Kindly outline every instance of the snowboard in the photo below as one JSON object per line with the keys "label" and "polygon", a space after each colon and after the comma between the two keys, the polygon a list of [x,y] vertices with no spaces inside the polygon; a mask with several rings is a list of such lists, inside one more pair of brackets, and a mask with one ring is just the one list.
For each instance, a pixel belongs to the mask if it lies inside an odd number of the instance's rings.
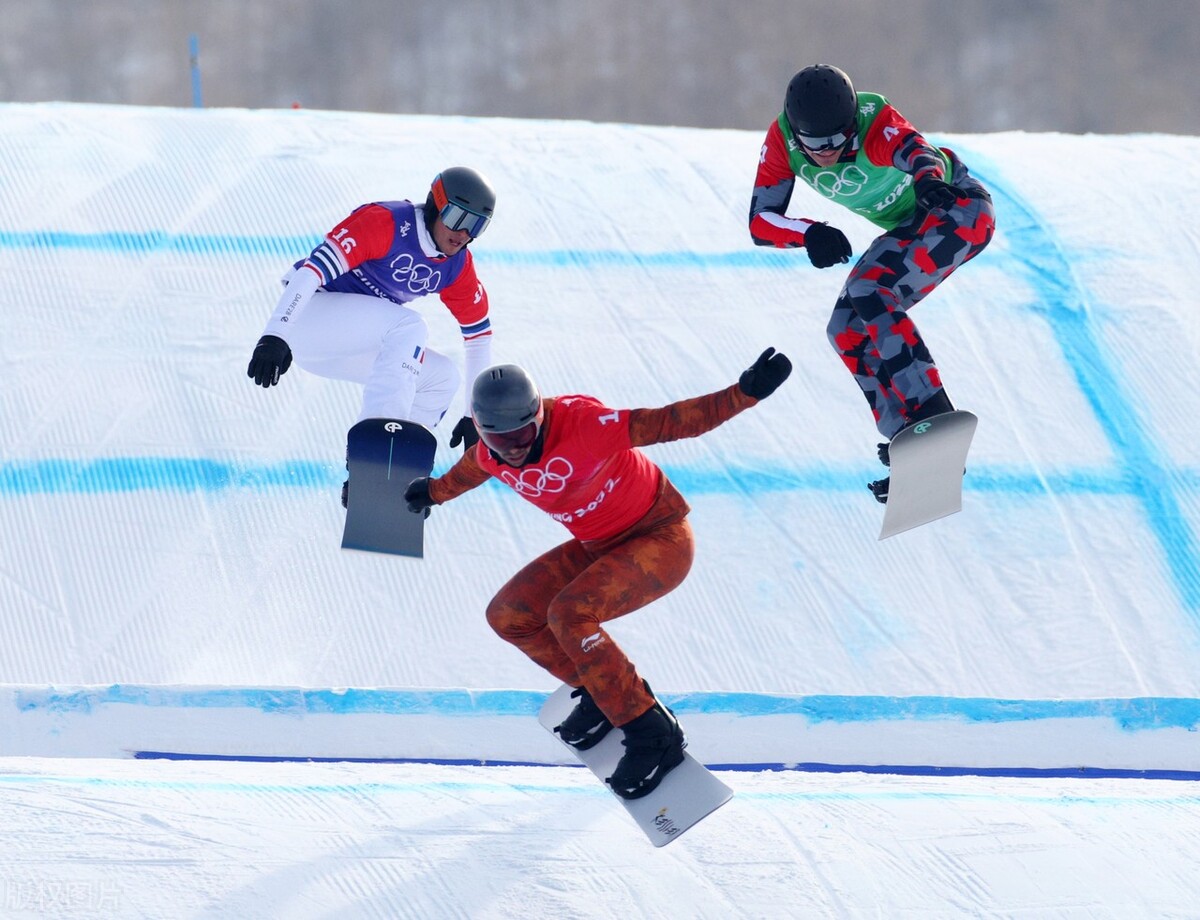
{"label": "snowboard", "polygon": [[[624,751],[622,730],[614,727],[604,739],[590,749],[581,751],[563,743],[605,786],[622,805],[656,848],[670,843],[729,800],[734,792],[685,750],[685,760],[667,774],[656,789],[642,798],[626,800],[615,794],[604,780],[611,775]],[[564,684],[549,697],[539,712],[539,723],[561,741],[553,729],[563,721],[576,705],[576,699],[571,697],[572,687]]]}
{"label": "snowboard", "polygon": [[415,422],[374,418],[360,421],[349,430],[347,441],[347,467],[349,471],[348,503],[341,548],[393,554],[419,558],[423,557],[423,528],[425,515],[408,511],[404,493],[412,479],[429,475],[432,469],[437,441],[430,431]]}
{"label": "snowboard", "polygon": [[979,419],[968,411],[953,411],[929,417],[900,431],[889,444],[890,483],[880,540],[887,538],[960,511],[962,507],[962,487],[966,458]]}

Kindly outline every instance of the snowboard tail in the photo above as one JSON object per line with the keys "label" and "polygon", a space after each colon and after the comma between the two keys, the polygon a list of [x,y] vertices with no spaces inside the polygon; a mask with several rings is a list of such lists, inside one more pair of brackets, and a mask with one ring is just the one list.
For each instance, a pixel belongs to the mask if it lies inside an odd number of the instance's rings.
{"label": "snowboard tail", "polygon": [[890,483],[880,540],[961,511],[963,476],[967,457],[978,420],[974,414],[959,410],[932,416],[900,431],[889,444]]}
{"label": "snowboard tail", "polygon": [[436,439],[430,431],[415,422],[390,419],[365,419],[350,428],[347,439],[347,465],[349,472],[347,512],[341,547],[351,549],[421,558],[423,554],[423,528],[425,516],[408,511],[404,493],[410,481],[431,473],[436,449]]}
{"label": "snowboard tail", "polygon": [[[625,799],[613,794],[656,848],[671,842],[730,800],[734,792],[685,750],[683,761],[669,772],[654,790],[639,799]],[[611,788],[605,781],[613,772],[624,751],[622,730],[616,727],[594,746],[582,751],[563,743],[612,793]],[[549,697],[539,712],[539,723],[553,734],[554,728],[564,720],[577,703],[571,696],[572,687],[564,684]]]}

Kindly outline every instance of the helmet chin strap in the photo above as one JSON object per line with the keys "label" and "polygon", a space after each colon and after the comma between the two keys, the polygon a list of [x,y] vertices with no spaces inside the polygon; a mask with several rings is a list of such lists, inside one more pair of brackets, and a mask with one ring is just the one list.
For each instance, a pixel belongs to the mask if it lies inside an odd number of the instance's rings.
{"label": "helmet chin strap", "polygon": [[432,190],[427,195],[423,210],[423,218],[426,230],[432,240],[433,234],[434,223],[438,214],[438,210],[435,203]]}
{"label": "helmet chin strap", "polygon": [[484,444],[490,454],[495,461],[516,469],[531,464],[535,464],[540,461],[544,447],[544,441],[546,425],[542,424],[534,441],[524,459],[518,466],[514,466],[508,462],[492,448]]}
{"label": "helmet chin strap", "polygon": [[543,454],[546,424],[544,422],[540,427],[537,437],[531,447],[524,464],[536,463],[540,461]]}

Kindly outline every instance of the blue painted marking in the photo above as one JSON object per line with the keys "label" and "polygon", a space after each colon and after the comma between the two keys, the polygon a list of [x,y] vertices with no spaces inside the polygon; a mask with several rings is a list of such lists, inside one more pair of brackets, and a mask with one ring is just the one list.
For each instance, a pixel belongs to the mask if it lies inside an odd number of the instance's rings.
{"label": "blue painted marking", "polygon": [[[0,234],[0,249],[51,249],[114,252],[135,255],[165,252],[210,256],[271,256],[293,261],[310,253],[322,240],[311,236],[208,234],[176,234],[153,230],[145,231],[82,233],[47,230],[24,231],[2,230]],[[746,250],[704,253],[687,251],[642,253],[625,250],[545,250],[531,251],[488,249],[487,264],[532,268],[611,268],[740,269],[766,268],[793,271],[808,264],[793,253],[748,246]]]}
{"label": "blue painted marking", "polygon": [[[1145,698],[1066,700],[1015,700],[926,696],[907,697],[818,695],[796,696],[745,693],[695,693],[663,696],[665,701],[680,715],[723,714],[740,717],[803,716],[810,724],[894,721],[960,721],[995,724],[1056,719],[1105,719],[1130,732],[1178,727],[1192,732],[1200,727],[1200,698]],[[18,711],[45,711],[55,713],[85,713],[113,704],[161,708],[219,709],[241,708],[281,714],[344,714],[436,715],[454,717],[536,716],[548,695],[544,692],[505,690],[481,691],[457,690],[253,688],[116,685],[69,690],[17,688],[13,697]]]}
{"label": "blue painted marking", "polygon": [[222,255],[263,255],[294,260],[310,252],[321,241],[310,236],[252,236],[217,234],[207,235],[171,234],[164,231],[116,231],[93,233],[78,233],[48,230],[22,231],[0,230],[0,247],[13,249],[18,248],[96,251],[143,255],[158,252],[172,252],[207,256]]}
{"label": "blue painted marking", "polygon": [[1048,768],[1008,767],[965,767],[921,765],[870,765],[807,763],[792,764],[710,764],[708,769],[750,772],[787,771],[818,773],[860,773],[917,776],[980,776],[1018,778],[1127,778],[1190,781],[1200,781],[1200,772],[1173,770],[1146,770],[1085,767]]}
{"label": "blue painted marking", "polygon": [[[793,763],[749,763],[705,764],[710,770],[732,772],[858,773],[934,777],[980,776],[1014,778],[1060,778],[1095,779],[1128,778],[1154,780],[1200,781],[1200,772],[1173,770],[1147,770],[1085,767],[1048,768],[1008,767],[967,767],[920,765]],[[582,768],[583,764],[553,764],[537,762],[435,758],[372,758],[300,757],[209,754],[151,751],[134,751],[133,759],[213,762],[288,763],[360,763],[388,765],[423,764],[436,766]]]}
{"label": "blue painted marking", "polygon": [[[1189,524],[1179,492],[1197,490],[1197,472],[1174,470],[1144,426],[1122,380],[1107,356],[1091,315],[1091,298],[1074,269],[1096,253],[1067,253],[1032,205],[1018,197],[1003,181],[1003,171],[975,150],[963,150],[964,158],[994,194],[1000,231],[1011,244],[1006,251],[1005,268],[1023,276],[1036,294],[1031,309],[1046,315],[1065,359],[1112,448],[1117,470],[1072,472],[1047,479],[1055,493],[1130,495],[1142,508],[1184,606],[1200,620],[1200,543]],[[213,490],[238,485],[287,485],[326,488],[333,473],[324,467],[285,464],[272,468],[238,469],[212,461],[184,458],[117,458],[81,464],[55,460],[0,465],[0,494],[123,491],[148,488]],[[210,234],[176,234],[160,231],[81,233],[47,230],[20,231],[0,230],[0,247],[123,252],[138,255],[164,251],[200,255],[267,256],[291,260],[310,251],[320,240],[309,236]],[[686,251],[639,253],[622,250],[488,250],[489,263],[523,267],[608,269],[619,268],[807,270],[795,253],[748,246],[743,251],[702,253]],[[684,490],[703,493],[738,493],[800,489],[861,492],[862,473],[810,469],[763,472],[731,470],[684,470],[671,473]],[[965,487],[975,490],[1044,496],[1047,485],[1031,474],[973,469]]]}
{"label": "blue painted marking", "polygon": [[565,766],[582,768],[583,764],[555,764],[529,761],[464,759],[460,758],[378,758],[356,757],[247,755],[212,754],[159,751],[133,751],[133,759],[147,760],[202,761],[265,763],[354,763],[377,764],[420,764],[442,766],[524,767],[546,767]]}
{"label": "blue painted marking", "polygon": [[74,712],[89,713],[102,706],[120,704],[159,708],[219,709],[240,708],[256,710],[266,713],[301,714],[370,714],[468,716],[535,716],[548,695],[544,693],[512,691],[416,690],[265,688],[189,687],[118,685],[91,687],[68,691],[21,689],[15,694],[14,701],[18,711],[43,710],[56,713]]}
{"label": "blue painted marking", "polygon": [[1144,426],[1120,373],[1110,360],[1093,320],[1091,296],[1077,276],[1075,265],[1082,260],[1074,253],[1067,252],[1031,204],[1023,200],[1001,181],[1002,170],[974,150],[962,155],[989,188],[996,206],[998,230],[1011,242],[1006,268],[1022,275],[1036,294],[1030,309],[1047,317],[1046,328],[1054,334],[1063,355],[1109,444],[1118,467],[1113,477],[1144,509],[1146,525],[1156,538],[1182,602],[1200,626],[1200,551],[1176,490],[1181,480]]}
{"label": "blue painted marking", "polygon": [[[84,460],[56,459],[0,462],[0,495],[63,494],[92,494],[143,490],[215,492],[228,489],[282,487],[324,490],[344,479],[336,464],[304,460],[288,460],[266,465],[251,465],[200,458],[174,457],[115,457]],[[863,483],[876,473],[877,468],[785,467],[699,467],[664,465],[664,470],[685,494],[699,495],[786,492],[863,492]],[[1014,469],[973,465],[963,488],[973,492],[1041,496],[1050,492],[1061,495],[1130,495],[1136,488],[1128,472],[1082,469],[1040,476]],[[1179,470],[1175,477],[1178,486],[1192,492],[1200,491],[1200,471]]]}
{"label": "blue painted marking", "polygon": [[142,490],[211,492],[228,489],[277,487],[326,488],[338,478],[334,465],[295,460],[266,465],[244,465],[199,458],[163,457],[116,457],[74,461],[59,459],[28,461],[7,461],[0,464],[0,495],[61,494],[93,494]]}

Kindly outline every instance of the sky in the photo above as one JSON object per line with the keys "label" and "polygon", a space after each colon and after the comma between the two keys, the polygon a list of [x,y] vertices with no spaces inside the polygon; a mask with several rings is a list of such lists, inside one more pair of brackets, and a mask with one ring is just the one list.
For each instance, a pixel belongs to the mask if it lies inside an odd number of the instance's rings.
{"label": "sky", "polygon": [[[744,229],[760,133],[608,124],[295,111],[183,110],[66,104],[3,105],[0,252],[10,282],[0,294],[0,624],[0,776],[3,818],[20,844],[0,856],[3,916],[126,917],[895,916],[1194,917],[1196,777],[1200,776],[1198,452],[1185,409],[1199,381],[1193,283],[1200,251],[1189,214],[1200,183],[1200,140],[1188,137],[1008,133],[940,136],[994,192],[999,230],[991,247],[913,311],[956,404],[979,415],[960,514],[885,541],[866,482],[880,475],[870,414],[823,332],[846,269],[814,270],[802,253],[756,249]],[[492,304],[496,360],[524,364],[548,393],[589,393],[616,407],[656,406],[725,387],[768,345],[788,353],[796,371],[775,396],[702,438],[647,449],[691,503],[698,555],[689,580],[665,599],[611,625],[611,632],[683,722],[693,752],[736,790],[731,803],[663,850],[652,849],[608,794],[535,724],[552,680],[489,631],[482,612],[497,587],[566,532],[500,487],[487,486],[433,512],[420,562],[339,549],[345,432],[357,415],[357,388],[293,370],[266,392],[243,372],[287,269],[358,203],[423,196],[434,173],[452,164],[478,167],[498,189],[497,219],[472,249]],[[860,252],[873,236],[868,224],[799,189],[790,213],[835,222]],[[462,359],[454,320],[437,304],[422,304],[434,347]],[[457,457],[440,427],[436,473]]]}

